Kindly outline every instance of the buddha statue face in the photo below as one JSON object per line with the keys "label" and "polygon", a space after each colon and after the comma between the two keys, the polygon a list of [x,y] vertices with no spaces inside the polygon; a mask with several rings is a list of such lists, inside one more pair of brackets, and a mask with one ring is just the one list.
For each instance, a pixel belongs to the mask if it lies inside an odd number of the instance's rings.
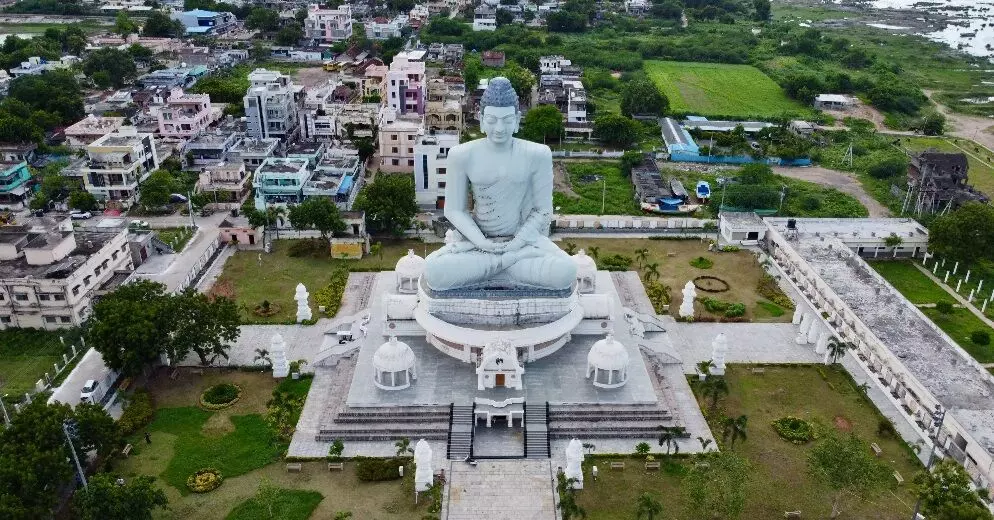
{"label": "buddha statue face", "polygon": [[481,123],[481,129],[486,135],[488,140],[495,144],[503,144],[509,141],[519,128],[520,116],[516,106],[485,106],[482,112]]}

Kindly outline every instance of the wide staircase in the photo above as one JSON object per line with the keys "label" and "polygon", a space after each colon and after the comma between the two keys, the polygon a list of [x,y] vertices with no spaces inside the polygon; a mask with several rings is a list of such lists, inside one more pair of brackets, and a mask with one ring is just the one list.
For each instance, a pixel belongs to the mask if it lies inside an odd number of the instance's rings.
{"label": "wide staircase", "polygon": [[525,441],[525,458],[539,458],[546,459],[550,458],[549,430],[548,415],[548,403],[532,404],[525,403],[524,433]]}
{"label": "wide staircase", "polygon": [[396,407],[351,407],[335,415],[333,423],[320,430],[315,440],[325,442],[340,439],[344,441],[389,441],[405,438],[413,440],[423,439],[434,440],[445,440],[449,431],[450,406],[398,406]]}
{"label": "wide staircase", "polygon": [[474,405],[456,405],[452,404],[449,420],[447,458],[454,460],[463,460],[471,457],[473,448],[474,414]]}
{"label": "wide staircase", "polygon": [[[578,405],[550,405],[548,414],[549,436],[554,439],[578,437],[586,439],[591,438],[648,438],[658,436],[661,427],[675,428],[680,426],[674,418],[671,412],[655,405],[615,404],[580,404]],[[690,436],[683,432],[680,436]]]}

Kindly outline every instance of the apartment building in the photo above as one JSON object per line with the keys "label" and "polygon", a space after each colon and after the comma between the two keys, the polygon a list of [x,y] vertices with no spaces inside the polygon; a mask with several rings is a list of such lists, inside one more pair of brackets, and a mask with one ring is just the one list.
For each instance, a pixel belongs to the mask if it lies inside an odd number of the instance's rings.
{"label": "apartment building", "polygon": [[398,38],[403,36],[403,30],[409,26],[409,16],[400,14],[391,19],[383,17],[378,17],[364,22],[365,33],[368,38],[376,40],[383,40],[396,37]]}
{"label": "apartment building", "polygon": [[398,53],[392,61],[384,79],[383,93],[384,97],[383,102],[385,106],[396,111],[400,115],[412,113],[423,115],[425,107],[426,81],[426,68],[424,60],[425,52],[409,52]]}
{"label": "apartment building", "polygon": [[304,22],[305,37],[315,44],[328,44],[349,39],[352,35],[352,7],[347,3],[333,9],[324,8],[317,4],[309,4],[308,9],[308,15]]}
{"label": "apartment building", "polygon": [[199,166],[215,165],[226,161],[231,151],[239,139],[239,135],[232,131],[219,130],[212,132],[205,132],[187,142],[183,148],[183,155],[192,165]]}
{"label": "apartment building", "polygon": [[484,4],[475,8],[474,13],[473,26],[472,24],[473,31],[495,31],[497,27],[496,16],[496,9]]}
{"label": "apartment building", "polygon": [[124,125],[125,117],[103,117],[90,114],[81,120],[66,128],[64,132],[66,139],[66,145],[74,149],[81,149],[107,134],[114,132],[119,128]]}
{"label": "apartment building", "polygon": [[237,161],[243,162],[248,169],[254,170],[260,166],[266,159],[278,155],[281,149],[281,143],[279,139],[275,138],[260,139],[249,137],[242,137],[232,146],[229,152],[229,157],[232,162]]}
{"label": "apartment building", "polygon": [[461,134],[463,127],[463,96],[443,78],[434,78],[427,81],[427,100],[425,116],[428,133],[440,131],[454,131]]}
{"label": "apartment building", "polygon": [[245,109],[248,136],[261,139],[276,138],[286,141],[293,140],[298,129],[298,111],[303,89],[301,86],[295,85],[290,77],[279,72],[259,68],[249,74],[250,86],[243,100]]}
{"label": "apartment building", "polygon": [[417,143],[418,136],[423,130],[423,121],[421,116],[414,114],[399,115],[394,109],[385,108],[381,110],[378,126],[379,134],[379,153],[381,170],[394,173],[414,171],[415,163],[415,153],[414,148]]}
{"label": "apartment building", "polygon": [[165,138],[189,139],[198,135],[207,129],[209,125],[220,119],[221,110],[212,110],[209,95],[185,93],[179,88],[173,88],[164,106],[159,109],[157,118],[160,135]]}
{"label": "apartment building", "polygon": [[34,152],[37,147],[33,144],[6,144],[0,146],[0,207],[11,209],[23,209],[31,192],[28,185],[31,179],[31,173],[28,167],[28,163],[34,156]]}
{"label": "apartment building", "polygon": [[110,286],[122,281],[134,270],[125,227],[74,230],[70,219],[57,220],[50,217],[26,219],[22,225],[0,227],[0,329],[15,328],[28,328],[57,329],[81,325],[90,315],[92,298]]}
{"label": "apartment building", "polygon": [[297,204],[303,201],[303,186],[311,177],[308,160],[301,158],[268,158],[255,171],[253,176],[254,200],[256,209],[261,211],[272,205],[283,206],[290,204]]}
{"label": "apartment building", "polygon": [[232,162],[206,167],[202,170],[195,188],[197,193],[205,193],[214,209],[228,209],[239,208],[247,199],[251,190],[250,177],[244,164],[240,162]]}
{"label": "apartment building", "polygon": [[414,148],[415,162],[414,175],[416,199],[419,206],[440,209],[444,208],[447,165],[447,159],[449,150],[459,143],[460,133],[453,131],[438,131],[433,134],[420,135]]}
{"label": "apartment building", "polygon": [[139,133],[135,127],[125,126],[112,133],[105,135],[85,148],[87,159],[81,170],[85,189],[99,200],[105,201],[109,207],[127,208],[137,201],[137,191],[139,184],[145,180],[151,172],[158,168],[160,163],[156,149],[154,136],[150,133]]}

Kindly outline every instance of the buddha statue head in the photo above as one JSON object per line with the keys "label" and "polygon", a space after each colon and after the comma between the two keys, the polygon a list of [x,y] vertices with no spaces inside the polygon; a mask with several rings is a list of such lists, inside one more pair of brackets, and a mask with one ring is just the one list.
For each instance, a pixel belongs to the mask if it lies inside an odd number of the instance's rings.
{"label": "buddha statue head", "polygon": [[486,135],[488,140],[492,143],[500,145],[509,142],[513,136],[518,131],[521,116],[518,104],[518,97],[509,80],[504,77],[496,77],[490,80],[480,102],[480,115],[481,129]]}

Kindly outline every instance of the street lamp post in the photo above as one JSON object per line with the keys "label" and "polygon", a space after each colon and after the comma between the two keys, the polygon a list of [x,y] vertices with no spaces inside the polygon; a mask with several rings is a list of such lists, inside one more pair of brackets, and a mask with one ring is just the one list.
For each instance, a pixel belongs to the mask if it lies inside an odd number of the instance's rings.
{"label": "street lamp post", "polygon": [[68,420],[63,422],[63,430],[70,447],[70,449],[80,479],[83,485],[84,489],[88,489],[88,485],[85,474],[82,468],[72,440],[72,437],[76,434],[75,429],[75,425]]}
{"label": "street lamp post", "polygon": [[[930,472],[935,457],[936,449],[946,413],[940,404],[936,404],[935,409],[932,415],[934,429],[929,436],[933,441],[928,459],[926,465],[926,473]],[[922,500],[920,495],[917,500],[911,520],[918,520]]]}

